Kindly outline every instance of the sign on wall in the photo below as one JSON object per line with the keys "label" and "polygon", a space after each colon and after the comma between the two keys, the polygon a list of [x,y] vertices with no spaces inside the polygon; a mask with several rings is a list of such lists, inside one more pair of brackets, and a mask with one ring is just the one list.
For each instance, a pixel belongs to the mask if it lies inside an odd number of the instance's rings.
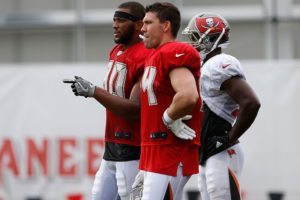
{"label": "sign on wall", "polygon": [[4,66],[0,68],[0,83],[1,87],[0,98],[0,200],[47,199],[83,199],[89,199],[94,176],[99,167],[104,146],[105,109],[94,100],[74,96],[69,85],[61,83],[63,78],[72,78],[78,75],[90,80],[96,84],[101,85],[106,68],[99,65],[74,65],[70,66],[60,65],[33,65],[29,66]]}

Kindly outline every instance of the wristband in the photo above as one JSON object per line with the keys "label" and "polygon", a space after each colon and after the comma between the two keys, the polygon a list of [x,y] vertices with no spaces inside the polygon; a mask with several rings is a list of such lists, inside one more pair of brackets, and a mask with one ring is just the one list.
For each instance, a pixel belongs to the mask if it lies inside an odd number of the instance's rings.
{"label": "wristband", "polygon": [[169,124],[174,122],[174,120],[170,118],[167,112],[167,109],[166,109],[163,115],[163,118],[166,123]]}

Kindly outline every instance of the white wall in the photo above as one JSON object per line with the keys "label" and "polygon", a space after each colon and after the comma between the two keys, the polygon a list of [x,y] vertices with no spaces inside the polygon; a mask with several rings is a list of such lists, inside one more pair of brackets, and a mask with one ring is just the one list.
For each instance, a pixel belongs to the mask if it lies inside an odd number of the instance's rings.
{"label": "white wall", "polygon": [[[89,198],[93,176],[89,176],[87,172],[87,165],[89,157],[87,139],[102,139],[104,130],[105,116],[104,108],[94,100],[73,96],[69,86],[62,83],[62,78],[71,78],[75,75],[80,75],[100,86],[105,72],[105,63],[102,64],[88,64],[68,65],[64,64],[22,65],[1,65],[0,70],[0,177],[0,195],[6,200],[20,200],[24,197],[41,195],[45,199],[66,199],[66,195],[75,192],[82,193],[85,199]],[[299,136],[300,128],[298,124],[300,109],[298,105],[300,98],[299,88],[300,82],[300,60],[272,61],[259,60],[253,61],[243,60],[242,63],[245,69],[246,77],[261,100],[262,107],[254,124],[241,139],[246,158],[245,166],[241,181],[246,200],[266,200],[270,191],[284,192],[286,200],[300,199],[300,159]],[[41,141],[48,140],[48,175],[44,177],[42,168],[37,159],[34,160],[33,169],[35,175],[29,176],[27,172],[28,167],[27,160],[29,152],[26,141],[31,138],[39,149],[45,149]],[[70,157],[61,158],[59,147],[60,141],[67,138],[75,139],[76,145],[64,145],[64,151],[68,153]],[[60,175],[60,163],[65,170],[75,165],[77,169],[76,174],[69,176]],[[13,174],[12,168],[7,166],[13,156],[19,171],[17,176]],[[186,190],[192,190],[197,188],[194,176],[187,186]],[[103,146],[93,145],[93,152],[102,155]],[[96,168],[100,160],[95,158],[91,164],[92,168]],[[7,140],[11,141],[11,150],[7,145],[4,152],[4,144]]]}
{"label": "white wall", "polygon": [[257,61],[244,62],[244,64],[247,78],[257,93],[261,101],[262,106],[256,121],[248,132],[242,137],[241,141],[245,148],[246,162],[242,183],[250,199],[260,200],[265,198],[265,191],[277,191],[285,193],[285,200],[292,200],[300,198],[300,160],[299,135],[300,131],[299,122],[300,105],[299,107],[300,97],[299,89],[300,83],[300,70],[299,61]]}

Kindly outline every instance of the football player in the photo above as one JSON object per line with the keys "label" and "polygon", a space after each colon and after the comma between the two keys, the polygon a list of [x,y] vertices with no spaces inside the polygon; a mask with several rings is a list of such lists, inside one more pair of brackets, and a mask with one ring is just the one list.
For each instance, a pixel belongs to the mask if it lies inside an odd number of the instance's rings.
{"label": "football player", "polygon": [[92,200],[114,200],[120,197],[121,200],[128,200],[131,187],[138,172],[138,163],[140,156],[140,123],[139,119],[140,111],[140,78],[143,72],[145,59],[149,52],[145,47],[139,36],[143,24],[142,20],[145,14],[145,9],[139,2],[125,2],[120,5],[114,14],[113,20],[114,40],[116,44],[111,50],[109,59],[108,70],[103,83],[104,89],[95,86],[88,81],[76,76],[74,82],[71,86],[75,95],[95,98],[100,103],[106,107],[105,151],[99,169],[96,174],[92,191]]}
{"label": "football player", "polygon": [[230,27],[227,21],[219,15],[212,13],[201,13],[192,18],[182,33],[189,37],[189,41],[200,53],[203,63],[201,70],[200,85],[200,92],[203,103],[203,109],[204,113],[201,131],[201,139],[199,177],[199,186],[202,200],[213,200],[217,199],[230,200],[237,200],[241,199],[239,180],[243,166],[244,156],[238,140],[243,133],[249,128],[255,119],[260,107],[260,103],[256,95],[247,82],[240,62],[235,57],[221,52],[228,44]]}
{"label": "football player", "polygon": [[199,91],[197,84],[200,74],[200,57],[196,50],[190,45],[176,41],[176,37],[180,26],[180,12],[175,6],[169,3],[155,3],[146,7],[146,14],[143,20],[144,24],[142,28],[145,46],[150,49],[155,49],[147,58],[145,62],[145,68],[142,80],[141,103],[141,148],[140,169],[143,170],[143,176],[137,176],[136,184],[139,180],[144,179],[144,183],[142,195],[142,200],[162,200],[165,195],[172,199],[181,199],[183,187],[191,175],[198,173],[198,150],[200,139],[200,127],[199,122],[201,119]]}

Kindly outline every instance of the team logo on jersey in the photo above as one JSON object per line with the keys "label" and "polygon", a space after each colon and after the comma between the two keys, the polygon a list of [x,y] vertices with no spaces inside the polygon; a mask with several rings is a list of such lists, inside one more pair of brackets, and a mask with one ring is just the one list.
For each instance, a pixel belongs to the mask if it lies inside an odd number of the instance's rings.
{"label": "team logo on jersey", "polygon": [[175,56],[176,58],[180,57],[184,55],[184,53],[178,54],[176,52]]}
{"label": "team logo on jersey", "polygon": [[122,51],[118,51],[117,54],[118,57],[120,55],[124,52]]}
{"label": "team logo on jersey", "polygon": [[224,144],[222,143],[218,141],[217,140],[216,147],[217,148],[218,148]]}
{"label": "team logo on jersey", "polygon": [[222,67],[224,69],[231,65],[232,64],[223,64]]}

